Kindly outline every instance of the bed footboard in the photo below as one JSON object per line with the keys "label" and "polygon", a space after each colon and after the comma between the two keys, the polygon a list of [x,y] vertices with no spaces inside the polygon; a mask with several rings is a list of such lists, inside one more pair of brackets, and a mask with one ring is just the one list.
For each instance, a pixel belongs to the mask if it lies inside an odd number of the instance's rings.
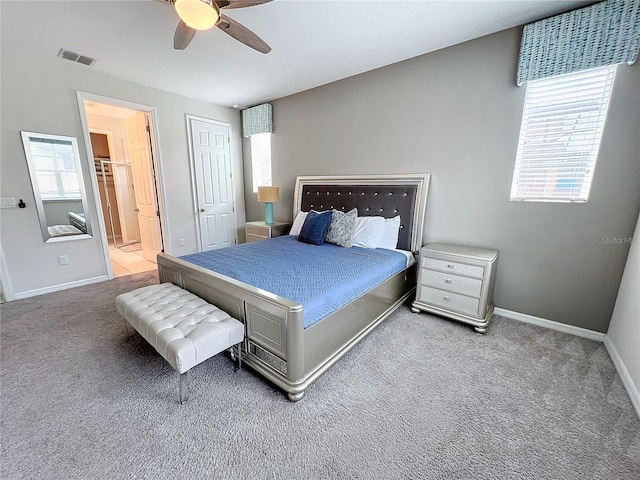
{"label": "bed footboard", "polygon": [[169,282],[187,290],[223,310],[240,321],[245,325],[245,340],[243,344],[243,363],[250,366],[285,390],[292,382],[289,378],[300,378],[303,374],[303,362],[295,360],[303,357],[303,306],[298,303],[171,256],[162,253],[157,256],[160,283]]}
{"label": "bed footboard", "polygon": [[303,308],[300,304],[165,254],[158,254],[159,282],[170,282],[193,293],[225,311],[245,325],[245,339],[243,343],[243,362],[287,392],[292,401],[300,400],[309,386],[406,300],[415,289],[415,265],[397,274],[362,296],[305,330],[303,326]]}

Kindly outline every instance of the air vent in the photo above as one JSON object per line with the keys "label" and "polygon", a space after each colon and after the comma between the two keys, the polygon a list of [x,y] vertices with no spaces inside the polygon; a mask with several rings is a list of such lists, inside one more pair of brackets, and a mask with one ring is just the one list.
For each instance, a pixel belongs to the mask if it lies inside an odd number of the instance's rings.
{"label": "air vent", "polygon": [[60,49],[58,55],[61,58],[86,65],[91,66],[96,60],[90,57],[84,56],[64,49]]}

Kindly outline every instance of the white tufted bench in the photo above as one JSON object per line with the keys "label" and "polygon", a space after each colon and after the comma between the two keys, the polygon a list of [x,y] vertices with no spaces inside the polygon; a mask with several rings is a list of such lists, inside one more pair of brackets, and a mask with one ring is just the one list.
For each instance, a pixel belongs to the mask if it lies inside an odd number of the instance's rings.
{"label": "white tufted bench", "polygon": [[241,365],[241,343],[244,338],[244,325],[221,310],[193,294],[171,283],[165,283],[140,288],[118,296],[115,301],[117,310],[171,365],[180,375],[180,385],[179,390],[181,404],[188,400],[190,373],[191,368],[226,349],[236,346],[233,350],[238,360],[238,369]]}

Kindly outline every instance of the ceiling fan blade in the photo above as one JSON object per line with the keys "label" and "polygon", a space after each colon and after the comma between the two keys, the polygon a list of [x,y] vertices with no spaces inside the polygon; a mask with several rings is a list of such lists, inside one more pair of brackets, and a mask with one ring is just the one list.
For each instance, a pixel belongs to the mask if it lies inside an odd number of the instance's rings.
{"label": "ceiling fan blade", "polygon": [[232,37],[244,44],[264,54],[271,52],[271,47],[250,30],[234,20],[224,15],[221,15],[220,20],[216,26]]}
{"label": "ceiling fan blade", "polygon": [[[228,0],[230,1],[217,2],[220,8],[231,9],[250,7],[259,5],[271,2],[273,0]],[[227,5],[219,5],[222,3],[227,3]]]}
{"label": "ceiling fan blade", "polygon": [[196,30],[189,27],[181,20],[178,25],[175,32],[174,37],[174,49],[180,50],[184,50],[190,43],[196,34]]}

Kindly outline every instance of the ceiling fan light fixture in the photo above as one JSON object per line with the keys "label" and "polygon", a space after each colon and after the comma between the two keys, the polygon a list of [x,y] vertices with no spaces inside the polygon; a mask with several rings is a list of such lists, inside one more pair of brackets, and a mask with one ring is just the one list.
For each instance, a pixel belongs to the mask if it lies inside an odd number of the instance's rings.
{"label": "ceiling fan light fixture", "polygon": [[181,20],[188,26],[196,30],[206,30],[215,26],[219,19],[220,13],[217,4],[212,0],[174,0],[174,6]]}

